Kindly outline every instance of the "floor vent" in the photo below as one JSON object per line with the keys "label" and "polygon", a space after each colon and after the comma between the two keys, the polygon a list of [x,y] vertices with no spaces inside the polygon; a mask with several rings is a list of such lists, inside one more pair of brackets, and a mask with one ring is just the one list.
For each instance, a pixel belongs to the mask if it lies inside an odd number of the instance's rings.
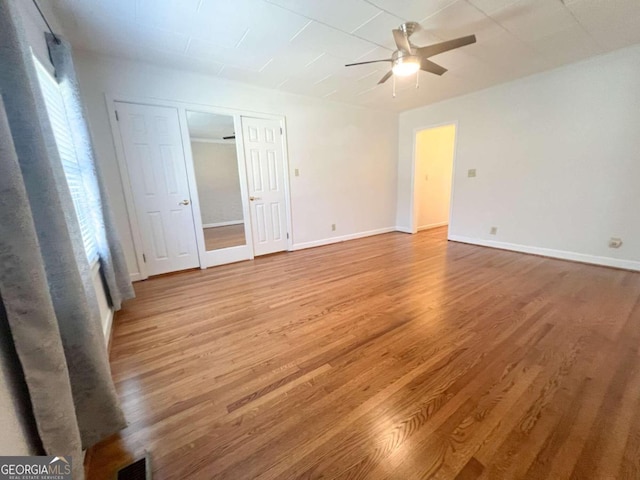
{"label": "floor vent", "polygon": [[151,480],[151,472],[148,454],[146,456],[120,469],[117,474],[117,480]]}

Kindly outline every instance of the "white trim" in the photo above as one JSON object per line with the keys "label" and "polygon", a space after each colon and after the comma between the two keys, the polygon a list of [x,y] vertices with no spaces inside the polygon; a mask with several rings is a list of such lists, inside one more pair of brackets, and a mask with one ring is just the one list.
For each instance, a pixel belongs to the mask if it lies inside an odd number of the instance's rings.
{"label": "white trim", "polygon": [[286,123],[286,117],[282,116],[280,120],[281,134],[281,140],[283,151],[285,186],[285,201],[287,221],[288,247],[289,252],[293,250],[293,232],[292,213],[291,190],[290,162],[288,148],[288,135]]}
{"label": "white trim", "polygon": [[94,277],[96,275],[100,268],[100,264],[98,256],[96,259],[89,263],[91,273]]}
{"label": "white trim", "polygon": [[244,220],[236,220],[232,221],[228,221],[215,223],[206,224],[202,224],[202,228],[213,228],[227,226],[244,224]]}
{"label": "white trim", "polygon": [[191,210],[199,264],[200,268],[204,269],[207,267],[205,254],[206,252],[204,236],[201,221],[202,217],[201,214],[196,174],[188,127],[188,121],[187,110],[184,108],[176,107],[178,112],[179,124],[184,155],[184,159],[188,186],[191,203]]}
{"label": "white trim", "polygon": [[396,231],[404,233],[413,234],[414,232],[410,229],[406,227],[402,226],[396,226],[395,228],[395,232]]}
{"label": "white trim", "polygon": [[[244,250],[246,259],[250,260],[254,260],[254,249],[252,223],[250,211],[249,199],[248,180],[244,144],[244,135],[242,127],[242,115],[233,115],[234,129],[236,133],[236,149],[237,161],[240,189],[242,205],[245,240]],[[221,264],[216,260],[219,254],[214,251],[210,254],[214,265]],[[236,255],[241,254],[234,251],[229,250],[228,255],[223,258],[230,260]],[[240,247],[235,249],[241,251]]]}
{"label": "white trim", "polygon": [[[246,186],[242,179],[246,179],[246,165],[241,125],[241,117],[251,117],[278,121],[282,131],[282,136],[287,217],[288,241],[288,250],[293,250],[293,231],[292,224],[288,145],[287,136],[286,119],[284,115],[274,114],[170,100],[105,93],[105,97],[112,134],[114,141],[117,161],[124,193],[130,230],[132,235],[138,268],[138,272],[130,272],[131,281],[145,280],[148,276],[144,261],[141,231],[135,211],[135,203],[128,173],[125,155],[116,113],[116,102],[176,108],[178,111],[191,197],[192,210],[201,269],[226,263],[218,254],[213,255],[205,249],[197,190],[191,147],[186,118],[186,110],[233,116],[236,135],[236,144],[243,201],[243,209],[245,217],[245,234],[247,245],[243,246],[245,259],[254,259],[251,223],[251,219],[248,215],[248,195]],[[234,251],[229,254],[236,260],[240,254]]]}
{"label": "white trim", "polygon": [[102,320],[102,324],[104,325],[103,330],[106,344],[108,348],[108,346],[111,334],[112,327],[114,315],[114,311],[111,307],[108,314],[106,318]]}
{"label": "white trim", "polygon": [[[154,106],[164,106],[188,110],[234,116],[252,116],[256,118],[265,118],[277,120],[283,120],[285,115],[276,114],[224,107],[213,105],[188,102],[163,98],[125,95],[105,93],[106,100],[110,102],[115,100],[120,102]],[[236,137],[238,137],[238,131],[236,131]]]}
{"label": "white trim", "polygon": [[253,251],[250,245],[240,245],[232,247],[228,247],[220,249],[207,251],[205,252],[208,264],[208,266],[215,266],[249,260],[253,260]]}
{"label": "white trim", "polygon": [[119,124],[116,114],[117,109],[116,102],[120,100],[105,93],[105,99],[107,106],[108,116],[115,148],[116,158],[125,200],[125,204],[127,212],[127,219],[133,242],[134,251],[138,270],[137,272],[130,272],[131,281],[139,281],[148,278],[143,255],[144,251],[142,240],[141,232],[135,210],[135,203],[124,152],[124,144],[122,140]]}
{"label": "white trim", "polygon": [[[102,279],[102,275],[99,273],[100,269],[100,261],[97,259],[90,264],[92,279],[96,288],[100,288],[102,292],[96,291],[96,295],[102,294],[107,302],[106,297],[106,288]],[[106,316],[101,319],[101,324],[107,345],[108,346],[114,313],[113,307],[109,307]],[[99,286],[95,285],[96,281],[99,282]]]}
{"label": "white trim", "polygon": [[489,240],[479,239],[456,235],[449,235],[448,240],[464,243],[506,250],[566,260],[584,263],[636,271],[640,271],[640,261],[627,260],[609,257],[597,256],[575,252],[509,243]]}
{"label": "white trim", "polygon": [[141,273],[137,272],[139,273],[130,273],[130,278],[131,282],[135,282],[144,280],[149,277],[143,277]]}
{"label": "white trim", "polygon": [[309,242],[294,244],[292,250],[299,250],[321,246],[347,241],[355,239],[377,235],[392,232],[397,230],[397,227],[386,227],[384,228],[378,229],[341,236],[328,238]]}
{"label": "white trim", "polygon": [[444,226],[448,225],[450,223],[447,221],[443,221],[445,222],[442,222],[431,224],[420,226],[416,230],[419,231],[427,230]]}

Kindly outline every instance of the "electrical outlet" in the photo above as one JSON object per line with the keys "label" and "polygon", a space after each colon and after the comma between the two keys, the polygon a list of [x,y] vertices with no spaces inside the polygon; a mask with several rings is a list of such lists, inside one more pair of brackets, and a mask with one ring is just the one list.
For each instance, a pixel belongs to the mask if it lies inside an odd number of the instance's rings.
{"label": "electrical outlet", "polygon": [[299,170],[297,167],[294,171],[294,173],[296,177],[299,176]]}
{"label": "electrical outlet", "polygon": [[336,224],[332,224],[331,226],[331,230],[334,231],[336,231]]}
{"label": "electrical outlet", "polygon": [[476,169],[469,169],[468,172],[468,177],[471,178],[476,177]]}
{"label": "electrical outlet", "polygon": [[428,181],[429,179],[429,175],[427,175],[429,174],[425,175],[425,181]]}
{"label": "electrical outlet", "polygon": [[497,229],[498,231],[497,227],[493,226],[492,228],[491,226],[490,233],[492,235],[496,235],[497,233]]}
{"label": "electrical outlet", "polygon": [[620,247],[622,244],[622,239],[620,238],[615,237],[611,237],[608,244],[609,248],[620,248]]}

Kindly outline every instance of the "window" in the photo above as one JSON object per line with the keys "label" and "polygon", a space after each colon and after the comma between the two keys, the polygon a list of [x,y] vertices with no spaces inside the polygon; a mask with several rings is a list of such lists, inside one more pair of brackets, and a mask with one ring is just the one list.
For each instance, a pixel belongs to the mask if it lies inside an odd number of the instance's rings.
{"label": "window", "polygon": [[83,179],[83,170],[92,166],[83,165],[77,157],[68,119],[59,87],[56,81],[34,56],[39,82],[52,128],[65,175],[70,190],[73,203],[80,227],[85,250],[90,264],[94,263],[98,257],[97,247],[92,219],[92,216],[85,183]]}

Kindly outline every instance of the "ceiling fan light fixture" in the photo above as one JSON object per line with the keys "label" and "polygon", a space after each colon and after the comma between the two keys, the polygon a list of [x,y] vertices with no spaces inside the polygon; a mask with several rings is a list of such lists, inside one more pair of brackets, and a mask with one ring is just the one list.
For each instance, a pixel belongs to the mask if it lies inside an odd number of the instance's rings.
{"label": "ceiling fan light fixture", "polygon": [[408,76],[413,74],[417,72],[420,68],[420,63],[419,59],[410,57],[408,58],[398,58],[396,62],[394,62],[392,69],[394,75],[401,76]]}
{"label": "ceiling fan light fixture", "polygon": [[[378,86],[383,84],[393,76],[395,85],[395,76],[408,76],[417,73],[421,70],[440,76],[447,72],[447,69],[429,60],[430,57],[475,43],[476,39],[475,35],[470,35],[422,47],[411,44],[410,38],[413,33],[421,28],[417,22],[405,22],[396,29],[392,30],[393,38],[397,48],[392,54],[390,58],[358,62],[344,65],[348,67],[383,62],[391,62],[391,67],[378,82]],[[418,85],[418,75],[416,75],[416,88]]]}

